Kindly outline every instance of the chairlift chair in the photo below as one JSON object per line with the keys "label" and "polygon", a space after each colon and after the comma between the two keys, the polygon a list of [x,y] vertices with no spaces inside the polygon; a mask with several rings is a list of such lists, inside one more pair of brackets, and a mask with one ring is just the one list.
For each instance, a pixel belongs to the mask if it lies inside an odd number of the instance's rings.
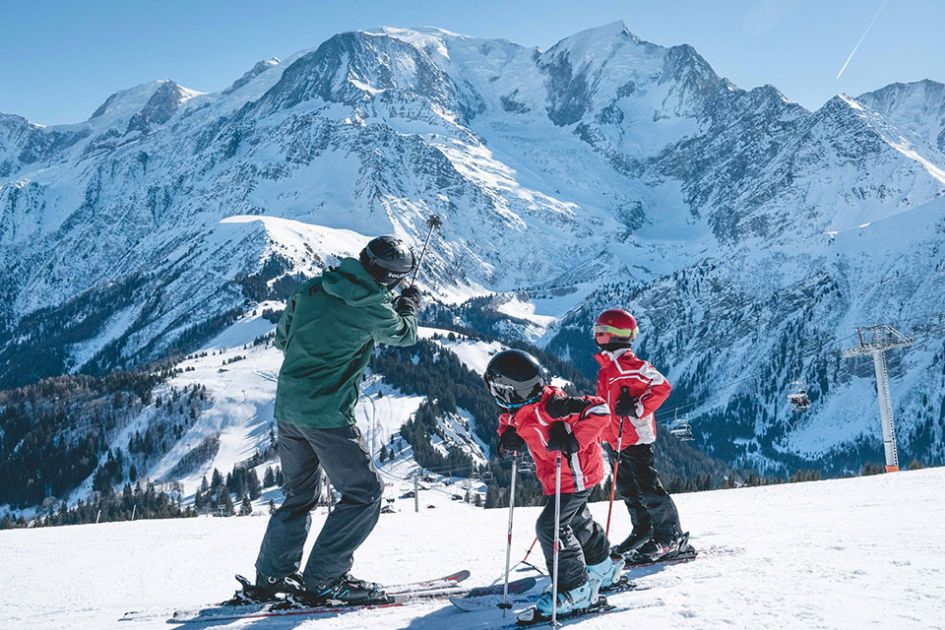
{"label": "chairlift chair", "polygon": [[809,407],[810,401],[806,385],[803,381],[795,380],[790,383],[791,391],[787,396],[788,401],[790,402],[796,411],[806,411]]}
{"label": "chairlift chair", "polygon": [[679,418],[677,413],[669,427],[669,432],[681,441],[693,441],[694,437],[690,420],[686,417]]}

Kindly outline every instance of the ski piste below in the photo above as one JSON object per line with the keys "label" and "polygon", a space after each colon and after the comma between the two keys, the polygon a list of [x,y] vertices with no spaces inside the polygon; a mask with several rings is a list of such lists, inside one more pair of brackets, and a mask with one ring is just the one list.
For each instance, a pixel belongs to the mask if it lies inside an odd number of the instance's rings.
{"label": "ski piste below", "polygon": [[[679,494],[677,504],[691,524],[699,555],[694,562],[631,570],[637,590],[606,596],[619,610],[562,623],[567,627],[704,629],[709,628],[794,628],[804,619],[805,627],[927,629],[945,618],[945,539],[927,534],[939,528],[942,518],[941,488],[945,483],[945,467],[836,480]],[[0,598],[0,627],[13,629],[64,628],[104,630],[156,630],[252,626],[271,630],[310,626],[322,630],[411,628],[415,630],[438,630],[469,627],[484,630],[514,623],[514,611],[462,612],[443,598],[423,599],[407,605],[344,614],[180,626],[165,623],[174,610],[225,601],[237,587],[231,576],[238,567],[252,567],[258,551],[254,543],[266,528],[267,517],[140,520],[93,525],[0,531],[0,581],[5,589]],[[504,569],[508,514],[506,510],[485,510],[430,494],[438,509],[387,515],[357,557],[356,572],[386,585],[442,576],[463,567],[473,575],[459,586],[489,585]],[[538,518],[542,507],[520,507],[517,511],[512,553],[524,553],[535,535],[529,524]],[[164,612],[161,617],[133,622],[116,621],[127,611]],[[101,567],[102,558],[124,559],[110,563],[108,580],[89,579],[89,568]],[[629,531],[631,524],[626,510],[615,510],[614,531]],[[607,502],[588,505],[598,523],[606,518]],[[816,527],[801,527],[794,516],[816,514]],[[897,535],[889,536],[889,514],[899,514]],[[543,575],[512,572],[510,580],[534,576],[542,584]],[[324,509],[313,512],[313,528],[326,517]],[[34,580],[36,566],[44,567],[43,575]]]}
{"label": "ski piste below", "polygon": [[358,610],[368,610],[398,607],[420,599],[444,597],[462,592],[458,586],[450,586],[423,590],[417,589],[407,592],[389,594],[383,599],[361,603],[349,603],[339,602],[316,606],[300,605],[290,599],[267,603],[231,606],[224,606],[202,609],[194,612],[176,611],[167,622],[178,624],[201,623],[272,617],[335,615]]}
{"label": "ski piste below", "polygon": [[[283,616],[295,616],[329,614],[339,614],[348,610],[392,607],[400,606],[413,599],[461,595],[467,592],[460,589],[459,584],[469,578],[471,574],[468,570],[463,570],[438,578],[391,585],[385,588],[387,599],[363,604],[337,604],[313,607],[296,605],[282,598],[267,602],[239,604],[224,603],[192,609],[181,609],[174,611],[167,623],[189,623]],[[118,621],[135,621],[165,617],[169,612],[157,613],[141,611],[129,611]],[[241,584],[250,583],[245,577],[237,575],[236,579]]]}

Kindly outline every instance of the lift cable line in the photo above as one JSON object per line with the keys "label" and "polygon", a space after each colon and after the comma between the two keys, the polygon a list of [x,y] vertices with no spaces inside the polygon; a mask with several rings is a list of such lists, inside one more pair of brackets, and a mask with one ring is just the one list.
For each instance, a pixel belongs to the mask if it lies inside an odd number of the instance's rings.
{"label": "lift cable line", "polygon": [[890,325],[883,325],[856,327],[858,343],[844,352],[845,358],[856,358],[869,355],[873,358],[881,420],[886,461],[886,472],[899,472],[899,464],[886,360],[885,355],[886,351],[911,346],[914,342],[914,338],[905,336]]}
{"label": "lift cable line", "polygon": [[[764,375],[761,374],[756,374],[730,382],[725,385],[718,388],[710,395],[694,401],[673,407],[662,409],[655,414],[657,419],[664,419],[675,413],[694,408],[718,398],[722,392],[729,390],[738,385],[759,379]],[[826,347],[843,342],[855,336],[855,333],[841,338],[834,336],[831,337],[811,350],[810,354],[817,354]]]}
{"label": "lift cable line", "polygon": [[[655,415],[658,420],[665,420],[676,413],[691,410],[717,398],[724,392],[734,387],[760,378],[762,374],[755,374],[744,378],[733,381],[717,389],[711,394],[700,399],[672,407],[662,408]],[[935,334],[945,333],[945,312],[938,311],[924,313],[900,320],[904,323],[919,322],[912,327],[917,329],[924,324],[931,324],[931,328],[915,331],[912,336],[916,338],[923,338]],[[844,337],[832,336],[808,352],[811,356],[821,352],[826,347],[844,342],[859,335],[855,332]],[[805,385],[799,380],[796,384]]]}

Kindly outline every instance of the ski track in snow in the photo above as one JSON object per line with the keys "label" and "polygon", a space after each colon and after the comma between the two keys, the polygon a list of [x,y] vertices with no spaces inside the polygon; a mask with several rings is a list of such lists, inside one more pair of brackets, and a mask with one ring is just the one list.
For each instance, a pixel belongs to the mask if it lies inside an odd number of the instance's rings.
{"label": "ski track in snow", "polygon": [[[936,532],[945,519],[941,488],[945,480],[945,467],[883,476],[677,495],[681,516],[703,556],[691,563],[642,569],[633,573],[642,590],[610,596],[620,611],[568,623],[568,627],[595,628],[945,628],[945,543]],[[224,600],[235,587],[233,572],[251,573],[266,517],[202,518],[186,520],[145,521],[0,532],[0,628],[167,629],[166,618],[172,610]],[[413,499],[394,502],[399,512],[384,516],[356,557],[355,574],[391,583],[433,577],[466,567],[473,572],[469,585],[486,585],[502,575],[507,511],[483,510],[452,502],[441,493],[423,492],[421,504],[438,506],[413,513]],[[334,617],[254,620],[190,626],[275,629],[406,628],[413,630],[502,627],[500,612],[461,613],[443,599],[389,609],[351,612]],[[538,507],[516,510],[513,561],[521,557],[531,540]],[[630,523],[625,511],[617,506],[614,539],[626,533]],[[148,611],[158,616],[135,622],[116,621],[128,610]],[[595,516],[603,523],[607,503],[592,504]],[[313,531],[319,528],[326,514],[320,509],[313,514]]]}

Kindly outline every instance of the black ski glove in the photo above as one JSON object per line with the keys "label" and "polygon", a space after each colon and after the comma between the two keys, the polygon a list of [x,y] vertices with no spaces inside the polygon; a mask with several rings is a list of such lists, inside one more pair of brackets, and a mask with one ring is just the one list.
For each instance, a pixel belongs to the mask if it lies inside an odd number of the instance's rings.
{"label": "black ski glove", "polygon": [[394,306],[395,310],[401,314],[411,314],[416,315],[422,305],[422,298],[420,290],[416,286],[412,285],[402,290],[401,294],[396,300]]}
{"label": "black ski glove", "polygon": [[518,434],[514,427],[508,427],[504,433],[500,436],[498,448],[498,456],[503,457],[517,451],[522,450],[525,444],[524,440]]}
{"label": "black ski glove", "polygon": [[631,395],[628,388],[622,388],[621,393],[614,406],[614,414],[620,416],[637,417],[636,410],[636,401]]}
{"label": "black ski glove", "polygon": [[580,446],[575,436],[567,430],[568,428],[565,422],[556,422],[550,425],[547,449],[549,451],[560,451],[565,457],[569,457],[580,450]]}
{"label": "black ski glove", "polygon": [[548,415],[554,418],[562,418],[574,414],[581,414],[591,403],[582,398],[565,396],[554,396],[547,399],[544,409]]}

